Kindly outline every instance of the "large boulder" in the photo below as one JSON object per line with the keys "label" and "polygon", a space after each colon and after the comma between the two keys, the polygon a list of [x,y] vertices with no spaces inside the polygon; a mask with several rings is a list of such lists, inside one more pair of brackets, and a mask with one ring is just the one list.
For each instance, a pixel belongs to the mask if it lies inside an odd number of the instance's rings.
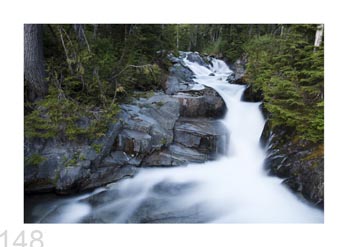
{"label": "large boulder", "polygon": [[177,98],[180,104],[180,115],[184,117],[200,117],[217,118],[221,118],[225,115],[226,111],[226,104],[222,98],[214,89],[206,87],[205,89],[201,90],[191,91],[187,93],[179,93],[173,96]]}
{"label": "large boulder", "polygon": [[228,75],[227,81],[232,84],[246,84],[245,75],[246,71],[246,67],[248,60],[246,55],[243,55],[241,58],[237,59],[233,65],[232,64],[231,68],[233,72],[229,77]]}
{"label": "large boulder", "polygon": [[198,65],[204,66],[208,68],[209,68],[209,66],[208,62],[203,59],[201,55],[197,52],[192,52],[187,54],[187,58],[190,62],[194,62],[200,64]]}
{"label": "large boulder", "polygon": [[141,99],[137,101],[137,105],[128,105],[123,107],[126,113],[123,119],[124,123],[124,130],[117,136],[114,147],[114,151],[123,151],[128,154],[139,155],[143,157],[156,150],[160,150],[164,146],[169,145],[173,140],[173,130],[175,123],[179,116],[179,105],[178,101],[170,96],[162,94],[157,94],[147,99]]}
{"label": "large boulder", "polygon": [[177,121],[174,131],[175,132],[174,137],[175,135],[174,141],[186,147],[195,149],[202,153],[208,154],[210,159],[214,159],[219,155],[225,154],[228,140],[229,140],[228,131],[221,121],[217,120],[203,119],[199,118],[199,119],[182,118]]}
{"label": "large boulder", "polygon": [[165,90],[166,94],[171,95],[173,95],[179,92],[184,92],[191,91],[195,85],[199,85],[193,82],[184,82],[180,81],[177,77],[173,76],[169,76],[165,84]]}
{"label": "large boulder", "polygon": [[182,63],[176,63],[170,68],[169,73],[170,71],[170,76],[173,76],[177,78],[182,82],[188,82],[186,83],[193,82],[194,75],[192,71],[185,65]]}
{"label": "large boulder", "polygon": [[153,166],[175,166],[184,165],[190,163],[203,163],[209,160],[213,160],[219,156],[225,154],[228,140],[229,140],[228,132],[219,120],[184,118],[180,118],[177,122],[174,129],[174,144],[164,148],[161,150],[153,153],[142,161],[142,166],[152,167]]}

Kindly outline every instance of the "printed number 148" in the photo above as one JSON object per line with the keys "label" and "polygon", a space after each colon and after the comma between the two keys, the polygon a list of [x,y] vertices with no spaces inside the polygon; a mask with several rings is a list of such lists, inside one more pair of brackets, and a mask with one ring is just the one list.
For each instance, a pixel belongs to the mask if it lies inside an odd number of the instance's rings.
{"label": "printed number 148", "polygon": [[[30,235],[30,241],[28,242],[26,242],[25,234],[26,235],[24,230],[20,232],[14,241],[12,245],[12,246],[23,247],[29,246],[30,247],[44,247],[44,244],[42,239],[43,237],[43,235],[41,231],[37,230],[32,231]],[[6,229],[5,231],[0,234],[0,247],[8,247],[8,233]],[[3,238],[3,241],[1,241],[1,238]],[[4,245],[1,244],[4,243]]]}

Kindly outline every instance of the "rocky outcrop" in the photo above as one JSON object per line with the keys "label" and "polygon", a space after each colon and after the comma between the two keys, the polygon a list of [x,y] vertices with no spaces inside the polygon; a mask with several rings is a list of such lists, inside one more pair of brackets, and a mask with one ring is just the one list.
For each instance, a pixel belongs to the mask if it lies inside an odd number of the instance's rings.
{"label": "rocky outcrop", "polygon": [[149,156],[143,161],[142,165],[150,167],[175,166],[184,165],[190,163],[203,163],[209,159],[206,154],[200,152],[195,149],[188,148],[178,144],[172,144],[167,148],[161,151],[156,152]]}
{"label": "rocky outcrop", "polygon": [[168,145],[173,142],[173,130],[175,123],[179,116],[179,101],[163,93],[159,93],[147,99],[142,98],[129,105],[123,105],[120,113],[116,116],[116,120],[121,119],[116,123],[111,125],[104,137],[90,144],[86,141],[82,143],[73,142],[69,143],[56,140],[54,141],[43,142],[40,140],[27,140],[26,156],[29,157],[39,154],[42,160],[39,164],[26,164],[25,169],[25,192],[31,192],[50,191],[54,190],[59,193],[68,193],[91,188],[115,181],[124,177],[133,176],[144,157],[161,148]]}
{"label": "rocky outcrop", "polygon": [[228,75],[227,81],[232,84],[240,84],[245,85],[246,83],[245,77],[246,67],[248,60],[246,55],[242,55],[242,57],[236,60],[234,64],[231,67],[231,68],[233,72],[229,77]]}
{"label": "rocky outcrop", "polygon": [[182,61],[181,63],[177,63],[173,65],[170,69],[170,75],[171,75],[177,78],[182,82],[188,82],[186,83],[193,82],[193,80],[194,76],[192,71],[185,65],[184,65]]}
{"label": "rocky outcrop", "polygon": [[156,152],[144,159],[142,163],[143,166],[176,166],[191,163],[202,163],[208,160],[213,160],[219,156],[225,154],[228,140],[228,134],[226,129],[219,120],[201,119],[180,118],[177,122],[174,129],[174,143],[167,148]]}
{"label": "rocky outcrop", "polygon": [[187,53],[187,58],[190,62],[197,63],[202,66],[209,68],[209,62],[206,58],[201,56],[198,52],[190,52],[192,53]]}
{"label": "rocky outcrop", "polygon": [[254,91],[254,89],[252,85],[247,85],[247,86],[243,93],[242,98],[243,101],[252,102],[259,102],[263,101],[263,92],[260,90]]}
{"label": "rocky outcrop", "polygon": [[[165,86],[165,92],[156,92],[150,97],[135,99],[132,103],[121,105],[121,110],[115,117],[115,123],[111,123],[107,132],[100,138],[96,139],[92,143],[88,140],[81,140],[73,142],[63,142],[58,139],[45,140],[41,139],[25,139],[25,148],[24,188],[26,193],[54,191],[61,194],[71,193],[97,187],[128,177],[134,176],[140,167],[160,167],[184,165],[191,163],[200,163],[214,159],[219,155],[225,153],[228,138],[226,130],[217,119],[223,117],[226,111],[226,106],[223,100],[213,89],[205,87],[194,82],[192,71],[184,65],[181,60],[171,57],[171,61],[175,64],[170,68],[170,74]],[[188,56],[193,62],[207,63],[199,54],[193,54]],[[182,53],[179,58],[183,58],[186,54]],[[90,121],[82,121],[88,125]]]}
{"label": "rocky outcrop", "polygon": [[273,128],[270,125],[268,120],[267,123],[262,134],[261,142],[268,145],[268,157],[266,158],[265,165],[270,174],[283,178],[283,183],[285,184],[294,191],[300,194],[314,205],[323,208],[324,202],[324,167],[323,144],[316,144],[304,141],[299,138],[294,131],[285,127],[281,126]]}
{"label": "rocky outcrop", "polygon": [[243,93],[242,98],[243,101],[252,102],[258,102],[263,101],[263,93],[261,90],[257,90],[253,87],[251,82],[247,81],[245,76],[246,72],[247,62],[248,64],[248,57],[245,55],[243,55],[233,63],[230,67],[233,72],[232,73],[232,74],[227,77],[227,81],[231,84],[247,85],[246,86],[246,88]]}
{"label": "rocky outcrop", "polygon": [[225,103],[219,95],[212,89],[206,88],[205,90],[201,90],[200,94],[196,93],[179,93],[174,96],[179,100],[180,106],[180,114],[185,117],[207,117],[220,118],[224,116],[226,112],[226,107]]}
{"label": "rocky outcrop", "polygon": [[228,139],[229,139],[226,128],[221,121],[217,120],[206,119],[198,118],[194,119],[188,118],[182,118],[177,121],[175,126],[174,133],[174,141],[186,147],[190,148],[194,148],[202,153],[207,154],[209,159],[215,159],[217,155],[226,154],[226,148],[228,144]]}

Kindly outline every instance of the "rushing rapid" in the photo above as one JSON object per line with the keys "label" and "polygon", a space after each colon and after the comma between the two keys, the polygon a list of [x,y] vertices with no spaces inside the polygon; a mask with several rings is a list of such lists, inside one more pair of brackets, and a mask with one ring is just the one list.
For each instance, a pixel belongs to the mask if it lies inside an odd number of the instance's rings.
{"label": "rushing rapid", "polygon": [[232,72],[223,61],[213,58],[211,66],[206,67],[184,59],[185,64],[194,72],[196,82],[214,89],[221,95],[227,105],[227,112],[225,117],[222,121],[229,131],[230,139],[227,155],[216,160],[200,164],[191,164],[185,167],[165,168],[154,168],[142,169],[135,177],[118,182],[91,194],[72,199],[58,200],[48,206],[51,210],[45,220],[36,220],[41,222],[134,222],[136,218],[144,217],[142,222],[179,222],[244,223],[323,223],[323,211],[312,207],[285,187],[279,178],[268,176],[263,166],[267,151],[260,145],[259,141],[265,122],[259,107],[260,103],[243,102],[241,99],[245,86],[230,84],[225,80]]}

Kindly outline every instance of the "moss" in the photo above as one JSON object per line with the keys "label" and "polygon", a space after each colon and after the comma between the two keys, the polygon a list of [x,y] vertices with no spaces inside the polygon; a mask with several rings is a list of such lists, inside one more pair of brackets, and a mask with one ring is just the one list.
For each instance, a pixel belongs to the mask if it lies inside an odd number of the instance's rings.
{"label": "moss", "polygon": [[[49,95],[44,99],[36,103],[36,109],[25,116],[25,127],[24,129],[26,138],[41,138],[45,139],[56,138],[73,141],[78,140],[81,138],[87,138],[91,140],[104,136],[108,129],[110,122],[117,122],[116,115],[120,109],[117,104],[112,104],[104,109],[96,109],[96,107],[87,105],[81,105],[76,101],[64,98],[60,98],[60,94],[58,90],[51,87]],[[84,118],[89,120],[88,125],[84,128],[78,125],[79,120]]]}
{"label": "moss", "polygon": [[25,158],[24,163],[26,165],[30,166],[30,165],[34,166],[38,166],[39,165],[48,159],[39,154],[33,154]]}
{"label": "moss", "polygon": [[91,145],[93,149],[94,149],[97,154],[99,154],[102,150],[102,144],[93,144]]}
{"label": "moss", "polygon": [[69,160],[66,156],[64,162],[65,163],[63,163],[65,167],[76,166],[80,159],[80,153],[78,152],[76,152],[72,155],[74,156],[70,159]]}
{"label": "moss", "polygon": [[167,144],[167,142],[166,138],[162,138],[161,141],[161,143],[163,146]]}
{"label": "moss", "polygon": [[136,92],[133,93],[134,97],[139,98],[150,98],[154,96],[155,94],[155,93],[152,89],[151,91],[147,91],[143,92],[140,91]]}
{"label": "moss", "polygon": [[173,53],[173,56],[177,57],[181,56],[180,55],[179,51],[175,50],[171,53]]}
{"label": "moss", "polygon": [[162,107],[165,103],[161,101],[157,101],[159,102],[155,102],[155,103],[159,108]]}
{"label": "moss", "polygon": [[79,156],[79,160],[83,160],[82,161],[86,160],[86,159],[85,155],[81,154]]}
{"label": "moss", "polygon": [[56,185],[57,184],[60,177],[60,173],[61,172],[57,171],[53,180],[52,182],[51,180],[51,184],[53,185]]}
{"label": "moss", "polygon": [[317,169],[319,167],[319,163],[317,162],[311,162],[311,169]]}
{"label": "moss", "polygon": [[324,145],[323,143],[318,145],[313,150],[308,156],[303,159],[305,160],[312,160],[320,158],[323,158],[324,156]]}

